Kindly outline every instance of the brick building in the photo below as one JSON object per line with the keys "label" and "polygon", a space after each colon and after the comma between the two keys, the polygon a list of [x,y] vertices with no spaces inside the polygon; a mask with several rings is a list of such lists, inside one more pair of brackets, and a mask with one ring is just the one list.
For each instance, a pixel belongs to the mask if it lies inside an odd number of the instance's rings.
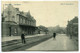
{"label": "brick building", "polygon": [[2,36],[11,36],[22,35],[20,34],[24,31],[26,35],[28,35],[35,34],[36,26],[36,21],[33,17],[32,15],[31,17],[30,11],[26,12],[23,12],[18,9],[20,8],[14,8],[13,5],[9,4],[9,6],[5,9],[3,10],[2,15]]}

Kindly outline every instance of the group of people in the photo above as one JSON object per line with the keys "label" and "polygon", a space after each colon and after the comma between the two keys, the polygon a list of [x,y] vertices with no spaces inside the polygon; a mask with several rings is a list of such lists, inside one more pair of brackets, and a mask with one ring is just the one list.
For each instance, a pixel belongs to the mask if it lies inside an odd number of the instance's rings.
{"label": "group of people", "polygon": [[[21,35],[21,39],[23,44],[25,44],[26,43],[25,38],[24,31]],[[55,40],[56,34],[56,33],[53,33],[53,37]]]}

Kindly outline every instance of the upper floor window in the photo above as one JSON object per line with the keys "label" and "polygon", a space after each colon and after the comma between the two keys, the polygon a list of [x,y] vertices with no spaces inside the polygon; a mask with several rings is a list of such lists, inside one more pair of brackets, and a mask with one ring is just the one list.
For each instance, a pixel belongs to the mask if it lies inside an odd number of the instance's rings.
{"label": "upper floor window", "polygon": [[20,23],[22,23],[22,18],[20,18]]}
{"label": "upper floor window", "polygon": [[26,17],[25,19],[25,25],[26,23]]}
{"label": "upper floor window", "polygon": [[6,12],[9,14],[7,15],[11,15],[12,12],[10,11]]}
{"label": "upper floor window", "polygon": [[22,23],[25,23],[25,20],[22,16]]}
{"label": "upper floor window", "polygon": [[30,24],[31,26],[31,22],[30,20]]}
{"label": "upper floor window", "polygon": [[16,27],[14,32],[17,33],[17,30]]}
{"label": "upper floor window", "polygon": [[15,16],[12,16],[12,18],[15,18]]}
{"label": "upper floor window", "polygon": [[29,24],[29,19],[28,21],[28,26]]}

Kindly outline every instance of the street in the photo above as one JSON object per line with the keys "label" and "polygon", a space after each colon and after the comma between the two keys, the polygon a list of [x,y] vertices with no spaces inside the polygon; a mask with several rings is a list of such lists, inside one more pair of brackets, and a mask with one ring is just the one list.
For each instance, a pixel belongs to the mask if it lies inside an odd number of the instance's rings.
{"label": "street", "polygon": [[[78,46],[75,44],[73,40],[69,38],[66,34],[60,34],[56,35],[56,36],[55,40],[54,38],[51,38],[53,37],[48,35],[42,36],[40,36],[28,38],[26,40],[27,43],[26,44],[22,44],[21,41],[22,40],[12,41],[10,43],[8,42],[7,44],[7,42],[3,43],[2,50],[5,51],[77,51],[78,50]],[[7,45],[4,44],[6,43]]]}
{"label": "street", "polygon": [[71,38],[70,40],[69,37],[68,37],[64,34],[60,34],[56,36],[56,39],[52,38],[39,44],[28,49],[24,49],[27,51],[31,51],[29,50],[35,51],[33,50],[37,51],[36,50],[40,51],[47,50],[45,51],[49,50],[47,51],[51,50],[55,51],[57,50],[60,51],[61,50],[68,51],[66,50],[71,51],[76,51],[77,49],[77,48],[74,44]]}

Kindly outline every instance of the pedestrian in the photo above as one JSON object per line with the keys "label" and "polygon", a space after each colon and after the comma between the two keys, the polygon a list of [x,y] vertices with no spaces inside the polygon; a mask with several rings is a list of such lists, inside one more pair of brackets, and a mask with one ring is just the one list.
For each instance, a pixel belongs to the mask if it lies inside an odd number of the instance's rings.
{"label": "pedestrian", "polygon": [[53,36],[55,40],[56,34],[57,33],[53,33]]}
{"label": "pedestrian", "polygon": [[26,43],[25,38],[24,31],[21,35],[22,44],[23,42],[25,44]]}

